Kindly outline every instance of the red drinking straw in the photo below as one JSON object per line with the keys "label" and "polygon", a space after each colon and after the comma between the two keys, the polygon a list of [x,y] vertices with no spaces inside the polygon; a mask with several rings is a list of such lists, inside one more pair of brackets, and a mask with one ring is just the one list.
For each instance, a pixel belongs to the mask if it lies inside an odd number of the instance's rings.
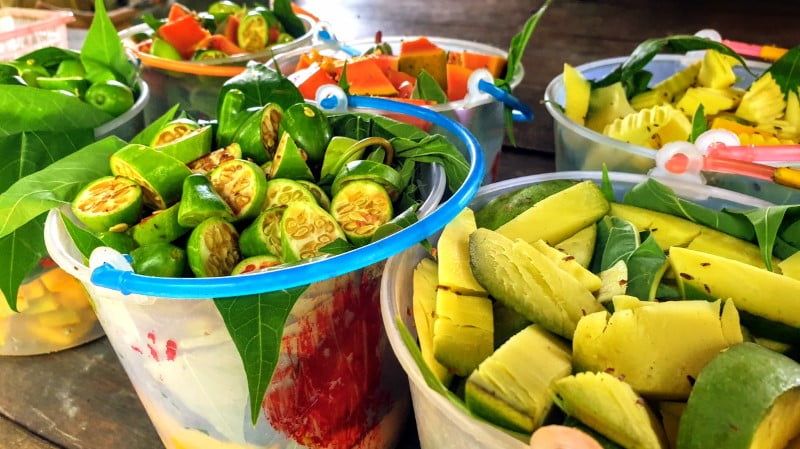
{"label": "red drinking straw", "polygon": [[774,46],[764,45],[758,45],[723,39],[722,43],[726,45],[739,54],[743,56],[754,57],[769,61],[775,61],[779,59],[788,52],[788,49]]}

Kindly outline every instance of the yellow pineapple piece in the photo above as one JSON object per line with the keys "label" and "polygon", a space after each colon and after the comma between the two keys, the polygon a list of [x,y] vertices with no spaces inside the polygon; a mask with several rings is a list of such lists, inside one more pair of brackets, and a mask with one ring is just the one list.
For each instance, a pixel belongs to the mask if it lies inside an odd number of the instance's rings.
{"label": "yellow pineapple piece", "polygon": [[800,134],[799,129],[791,123],[785,120],[776,120],[772,122],[764,124],[759,124],[755,127],[760,130],[767,131],[781,139],[786,140],[795,140]]}
{"label": "yellow pineapple piece", "polygon": [[695,87],[688,89],[675,107],[689,117],[693,117],[700,104],[703,104],[705,116],[714,115],[720,112],[734,108],[739,102],[741,97],[736,90],[725,88]]}
{"label": "yellow pineapple piece", "polygon": [[767,73],[753,83],[744,95],[736,111],[736,116],[757,124],[763,124],[772,122],[783,115],[786,105],[784,95],[781,91],[779,86],[770,73]]}
{"label": "yellow pineapple piece", "polygon": [[790,91],[787,96],[787,100],[786,107],[783,119],[785,121],[796,128],[794,129],[800,130],[800,99],[798,98],[798,94],[794,91]]}
{"label": "yellow pineapple piece", "polygon": [[720,89],[732,86],[736,80],[736,76],[734,72],[730,61],[739,62],[734,58],[728,57],[728,59],[720,53],[714,50],[707,50],[701,64],[697,78],[698,83],[704,87]]}
{"label": "yellow pineapple piece", "polygon": [[654,89],[640,93],[633,97],[630,101],[631,106],[637,111],[668,103],[670,102],[672,95],[664,89]]}
{"label": "yellow pineapple piece", "polygon": [[685,90],[694,85],[700,69],[701,62],[696,62],[657,84],[653,88],[653,90],[660,89],[669,93],[672,101],[679,97]]}
{"label": "yellow pineapple piece", "polygon": [[563,70],[563,74],[565,90],[565,114],[571,119],[580,125],[584,125],[589,105],[591,90],[591,84],[584,78],[580,72],[570,65],[565,63]]}
{"label": "yellow pineapple piece", "polygon": [[664,144],[675,141],[686,140],[691,132],[691,124],[685,115],[670,105],[663,105],[645,109],[618,119],[606,126],[603,133],[607,136],[633,144],[655,149],[661,148]]}
{"label": "yellow pineapple piece", "polygon": [[796,141],[788,139],[780,139],[775,136],[771,136],[763,134],[751,134],[743,133],[738,135],[741,145],[765,146],[769,145],[773,145],[796,144]]}

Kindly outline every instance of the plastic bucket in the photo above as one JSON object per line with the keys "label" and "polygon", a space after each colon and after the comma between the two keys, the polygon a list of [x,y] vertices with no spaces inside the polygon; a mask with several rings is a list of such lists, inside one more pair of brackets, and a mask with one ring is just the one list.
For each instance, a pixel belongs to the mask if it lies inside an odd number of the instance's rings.
{"label": "plastic bucket", "polygon": [[145,109],[145,123],[149,124],[160,116],[175,104],[180,104],[181,109],[196,118],[205,119],[215,119],[218,96],[223,83],[228,79],[242,72],[249,61],[266,61],[278,54],[311,44],[315,35],[316,20],[301,14],[297,16],[304,22],[307,32],[290,43],[273,46],[263,51],[225,58],[201,61],[175,61],[136,51],[131,39],[135,34],[146,32],[151,29],[145,24],[140,24],[121,31],[119,35],[125,45],[132,49],[137,58],[141,60],[141,77],[148,82],[152,91],[152,99]]}
{"label": "plastic bucket", "polygon": [[[466,181],[448,200],[441,203],[444,185],[441,168],[431,166],[427,176],[427,199],[419,211],[420,221],[380,241],[337,256],[267,272],[223,278],[181,279],[147,277],[116,269],[107,264],[93,270],[86,266],[71,242],[55,210],[51,211],[45,226],[45,240],[51,256],[65,270],[79,279],[89,291],[101,323],[166,448],[276,448],[280,447],[371,448],[392,448],[402,429],[408,406],[407,390],[402,387],[402,373],[391,353],[380,318],[379,286],[384,260],[434,233],[468,204],[480,185],[484,167],[481,150],[474,138],[464,128],[440,115],[416,107],[422,116],[449,127],[467,143],[473,164]],[[256,426],[251,427],[248,388],[240,356],[213,301],[205,298],[237,296],[284,289],[311,284],[294,305],[284,328],[277,368],[268,389]],[[390,108],[398,103],[367,99],[364,106]],[[115,257],[103,258],[103,252],[114,253],[102,247],[91,258],[113,262]],[[115,252],[120,265],[128,264]]]}
{"label": "plastic bucket", "polygon": [[[418,246],[387,260],[381,287],[381,302],[382,316],[391,346],[408,377],[420,440],[422,449],[430,449],[448,447],[467,449],[492,449],[500,447],[510,449],[524,449],[530,447],[497,428],[473,419],[457,408],[444,397],[428,387],[419,369],[402,340],[395,319],[400,317],[412,334],[416,337],[412,309],[412,272],[420,260],[426,256],[426,251]],[[600,172],[578,172],[573,171],[536,175],[512,179],[486,186],[479,191],[470,206],[475,211],[497,196],[531,185],[555,179],[591,180],[599,184],[601,177]],[[745,195],[713,187],[699,186],[704,200],[692,196],[693,201],[718,209],[725,208],[760,207],[769,206],[767,202]],[[621,195],[635,185],[648,179],[644,176],[624,173],[609,173],[617,194]],[[687,192],[698,193],[698,185],[659,180],[675,189],[676,193]]]}
{"label": "plastic bucket", "polygon": [[[505,133],[504,103],[488,95],[482,95],[478,97],[436,105],[425,106],[435,111],[446,114],[468,128],[481,144],[489,169],[485,175],[484,183],[491,182],[496,175],[492,169],[499,157]],[[345,58],[350,57],[347,52],[341,51],[342,45],[335,42],[327,42],[286,52],[267,62],[267,67],[274,69],[276,63],[285,76],[293,72],[302,54],[306,54],[313,48],[324,54]],[[509,53],[499,48],[471,41],[439,37],[427,37],[431,42],[448,51],[459,51],[464,50],[507,58]],[[402,40],[414,39],[414,36],[384,36],[381,41],[391,45],[394,54],[398,54]],[[346,42],[348,47],[362,53],[374,45],[374,38]],[[524,68],[520,64],[510,84],[514,89],[520,84],[524,76]],[[447,130],[435,126],[428,132],[433,133],[449,134]],[[466,150],[461,144],[460,149],[466,154]],[[455,136],[449,135],[451,139],[455,141]]]}
{"label": "plastic bucket", "polygon": [[[560,106],[564,104],[565,98],[563,76],[559,75],[550,82],[545,92],[545,104],[548,111],[554,119],[554,133],[556,156],[556,167],[557,171],[574,170],[600,170],[604,162],[609,170],[636,173],[646,173],[654,167],[656,150],[623,142],[606,136],[576,123],[567,117]],[[705,172],[704,175],[709,185],[720,187],[754,196],[778,204],[788,204],[800,201],[800,191],[766,181],[738,175]],[[650,84],[658,83],[695,61],[680,55],[658,55],[644,68],[654,74]],[[600,79],[612,71],[627,58],[619,57],[592,62],[576,67],[586,79]],[[734,70],[739,80],[735,85],[746,89],[755,78],[741,66],[735,66]],[[748,61],[748,65],[754,73],[759,74],[766,70],[768,64]]]}

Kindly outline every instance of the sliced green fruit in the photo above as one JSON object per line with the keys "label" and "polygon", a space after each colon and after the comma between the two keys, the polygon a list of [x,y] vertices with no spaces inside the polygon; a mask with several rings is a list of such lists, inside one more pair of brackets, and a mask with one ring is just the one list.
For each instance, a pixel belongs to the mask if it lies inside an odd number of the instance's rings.
{"label": "sliced green fruit", "polygon": [[144,245],[131,251],[130,255],[132,259],[131,265],[135,273],[148,276],[163,277],[182,277],[186,268],[186,254],[183,249],[168,243],[153,243],[155,244]]}
{"label": "sliced green fruit", "polygon": [[638,94],[630,99],[630,105],[637,111],[669,103],[672,97],[665,89],[652,89]]}
{"label": "sliced green fruit", "polygon": [[273,255],[279,258],[282,258],[282,247],[280,225],[285,206],[276,206],[268,209],[260,213],[258,217],[246,228],[241,232],[239,243],[242,254],[246,257],[252,257],[262,255]]}
{"label": "sliced green fruit", "polygon": [[295,142],[306,154],[310,163],[317,164],[322,162],[326,148],[333,135],[332,129],[325,114],[315,106],[307,103],[296,103],[286,110],[281,123],[281,128],[289,134]]}
{"label": "sliced green fruit", "polygon": [[478,227],[495,230],[532,206],[547,197],[574,185],[575,181],[565,180],[549,180],[507,193],[494,198],[475,213],[475,220]]}
{"label": "sliced green fruit", "polygon": [[688,288],[714,298],[733,298],[738,310],[795,328],[800,327],[800,303],[796,300],[800,295],[800,281],[737,261],[722,257],[682,248],[671,248],[669,258],[672,268],[676,272],[679,286],[686,297],[691,297]]}
{"label": "sliced green fruit", "polygon": [[635,112],[629,103],[627,99],[624,87],[619,82],[609,86],[592,89],[591,91],[588,109],[586,116],[585,126],[597,132],[602,132],[606,126],[615,120],[626,116]]}
{"label": "sliced green fruit", "polygon": [[207,219],[198,225],[192,232],[187,243],[187,254],[190,270],[198,277],[216,277],[229,275],[240,259],[238,247],[238,234],[233,226],[223,218],[213,217]]}
{"label": "sliced green fruit", "polygon": [[693,382],[703,368],[716,354],[730,346],[743,341],[738,315],[732,301],[728,301],[721,314],[721,302],[694,301],[644,302],[633,297],[617,296],[614,300],[614,313],[609,316],[607,312],[592,313],[579,321],[573,339],[573,354],[576,366],[589,371],[604,371],[623,378],[638,393],[649,398],[680,400],[688,398]]}
{"label": "sliced green fruit", "polygon": [[332,184],[331,192],[334,196],[348,183],[361,180],[367,180],[375,182],[381,185],[387,192],[393,202],[399,197],[402,177],[397,170],[385,164],[369,160],[358,160],[349,163],[343,167],[336,176]]}
{"label": "sliced green fruit", "polygon": [[439,284],[459,294],[478,296],[488,296],[487,290],[474,278],[470,265],[470,235],[477,229],[474,215],[471,209],[465,208],[444,228],[437,244],[437,255],[439,262]]}
{"label": "sliced green fruit", "polygon": [[460,294],[445,288],[438,288],[436,295],[435,318],[433,332],[433,350],[436,360],[458,376],[467,376],[483,361],[492,354],[494,349],[493,342],[493,327],[492,302],[487,298]]}
{"label": "sliced green fruit", "polygon": [[590,181],[583,181],[566,189],[548,196],[497,229],[499,233],[510,239],[521,239],[531,243],[541,239],[552,245],[557,244],[603,217],[609,211],[609,204],[598,187]]}
{"label": "sliced green fruit", "polygon": [[675,107],[689,118],[693,118],[697,110],[701,104],[704,109],[704,116],[715,115],[722,111],[730,110],[738,104],[742,96],[743,92],[737,89],[727,88],[721,89],[706,87],[692,87],[687,90]]}
{"label": "sliced green fruit", "polygon": [[580,125],[584,125],[589,106],[591,91],[591,85],[583,76],[580,72],[570,65],[565,63],[563,67],[563,74],[565,94],[565,115]]}
{"label": "sliced green fruit", "polygon": [[242,153],[241,148],[238,143],[232,143],[224,148],[213,151],[208,154],[190,162],[187,164],[189,169],[194,173],[203,174],[207,174],[222,163],[234,159],[242,159]]}
{"label": "sliced green fruit", "polygon": [[660,424],[647,404],[628,384],[616,377],[604,372],[594,373],[584,372],[558,380],[553,385],[556,404],[567,413],[613,441],[628,449],[667,449],[666,439]]}
{"label": "sliced green fruit", "polygon": [[331,202],[328,196],[323,189],[316,184],[312,182],[304,180],[298,180],[297,182],[309,190],[316,200],[318,205],[324,209],[330,211],[331,209]]}
{"label": "sliced green fruit", "polygon": [[556,245],[555,248],[575,258],[576,262],[585,268],[589,267],[593,256],[597,234],[597,226],[592,224],[574,234],[574,235]]}
{"label": "sliced green fruit", "polygon": [[760,124],[766,124],[772,122],[780,117],[784,112],[786,105],[785,98],[778,84],[770,72],[767,72],[757,80],[752,83],[742,98],[735,113],[737,117],[741,118],[753,123]]}
{"label": "sliced green fruit", "polygon": [[243,274],[262,271],[282,264],[281,258],[271,255],[260,255],[258,256],[248,257],[237,264],[231,271],[231,275]]}
{"label": "sliced green fruit", "polygon": [[270,179],[283,178],[295,180],[314,180],[313,174],[308,166],[304,157],[292,138],[288,133],[284,132],[281,137],[279,145],[272,162],[270,175]]}
{"label": "sliced green fruit", "polygon": [[498,348],[510,338],[532,323],[522,315],[498,301],[494,301],[493,306],[494,332],[494,347]]}
{"label": "sliced green fruit", "polygon": [[38,77],[37,80],[38,88],[50,90],[64,90],[72,93],[77,97],[82,98],[86,94],[90,82],[81,76],[71,76],[69,77]]}
{"label": "sliced green fruit", "polygon": [[57,77],[85,77],[86,74],[85,69],[82,63],[79,59],[65,59],[60,62],[54,76]]}
{"label": "sliced green fruit", "polygon": [[212,137],[212,130],[211,126],[206,126],[200,127],[197,123],[187,119],[178,119],[167,124],[153,139],[151,146],[187,164],[206,155],[211,151]]}
{"label": "sliced green fruit", "polygon": [[193,174],[184,178],[183,191],[178,212],[178,225],[185,227],[193,227],[197,226],[207,219],[214,217],[220,218],[226,221],[234,221],[235,217],[231,209],[214,189],[212,184],[204,175],[198,174]]}
{"label": "sliced green fruit", "polygon": [[[748,264],[762,269],[766,268],[759,248],[754,244],[718,231],[703,226],[701,234],[694,238],[686,247],[692,250],[715,255]],[[779,261],[773,257],[773,268],[777,265]]]}
{"label": "sliced green fruit", "polygon": [[136,223],[141,215],[143,197],[141,188],[136,183],[129,179],[121,176],[105,176],[90,182],[79,191],[72,203],[72,212],[80,221],[90,229],[100,232],[112,230],[119,232]]}
{"label": "sliced green fruit", "polygon": [[268,42],[268,27],[265,18],[257,11],[249,11],[241,20],[237,30],[237,42],[239,47],[246,52],[250,53],[259,51],[264,49]]}
{"label": "sliced green fruit", "polygon": [[135,100],[133,92],[130,87],[113,79],[104,81],[96,81],[86,90],[84,98],[86,102],[115,117],[122,115],[133,107]]}
{"label": "sliced green fruit", "polygon": [[263,164],[272,158],[268,152],[263,143],[262,133],[263,121],[269,121],[268,112],[265,107],[258,107],[253,110],[246,112],[249,116],[244,120],[234,133],[233,141],[240,145],[244,157],[250,159],[259,164]]}
{"label": "sliced green fruit", "polygon": [[141,186],[145,204],[155,209],[164,209],[175,202],[180,198],[184,178],[192,173],[184,163],[164,153],[143,145],[129,144],[113,154],[110,159],[111,170],[114,175],[127,177]]}
{"label": "sliced green fruit", "polygon": [[730,449],[784,449],[790,441],[800,435],[800,365],[786,357],[752,343],[743,343],[718,354],[699,375],[680,422],[677,449],[721,448]]}
{"label": "sliced green fruit", "polygon": [[253,218],[261,212],[266,202],[267,180],[260,167],[253,162],[242,160],[231,160],[222,163],[209,173],[208,177],[215,191],[228,205],[232,211],[236,220]]}
{"label": "sliced green fruit", "polygon": [[173,46],[164,40],[154,36],[152,42],[151,50],[150,53],[155,56],[166,59],[179,61],[183,60],[183,58],[179,51]]}
{"label": "sliced green fruit", "polygon": [[492,297],[510,307],[530,320],[557,334],[571,339],[576,326],[582,316],[604,309],[591,293],[572,276],[559,268],[555,263],[528,244],[519,240],[514,242],[498,233],[481,228],[470,235],[470,263],[473,275]]}
{"label": "sliced green fruit", "polygon": [[447,368],[440,364],[433,355],[433,331],[435,315],[435,308],[438,279],[438,266],[433,260],[425,258],[421,260],[416,267],[413,274],[413,291],[412,301],[413,315],[421,352],[424,361],[428,367],[444,385],[448,385],[452,377]]}
{"label": "sliced green fruit", "polygon": [[158,243],[169,243],[189,232],[192,228],[181,226],[178,222],[178,218],[180,201],[166,209],[154,211],[152,214],[144,218],[138,223],[131,228],[131,235],[136,243],[143,245]]}
{"label": "sliced green fruit", "polygon": [[123,254],[127,254],[138,246],[137,244],[129,234],[124,232],[118,232],[108,231],[106,232],[101,232],[97,233],[97,238],[106,246],[110,247]]}
{"label": "sliced green fruit", "polygon": [[280,225],[283,254],[283,260],[288,263],[322,255],[319,249],[338,239],[346,240],[346,236],[334,218],[323,209],[312,202],[295,201],[288,205],[282,216]]}
{"label": "sliced green fruit", "polygon": [[592,292],[598,291],[602,284],[601,279],[596,275],[579,264],[573,256],[566,254],[551,246],[542,240],[533,243],[534,248],[552,260],[561,269],[570,274],[586,288]]}
{"label": "sliced green fruit", "polygon": [[361,246],[370,243],[375,232],[383,225],[389,222],[393,216],[393,208],[391,200],[387,192],[380,184],[366,180],[348,183],[335,194],[330,208],[331,214],[341,227],[350,242],[357,246]]}
{"label": "sliced green fruit", "polygon": [[467,380],[465,395],[467,406],[472,412],[497,425],[520,432],[529,433],[542,424],[552,405],[550,385],[555,381],[569,375],[572,369],[569,347],[562,341],[536,325],[530,325],[512,337],[480,364]]}
{"label": "sliced green fruit", "polygon": [[280,105],[273,103],[267,103],[264,107],[261,123],[261,133],[262,145],[266,151],[271,160],[276,153],[280,140],[280,126],[283,115],[283,110]]}
{"label": "sliced green fruit", "polygon": [[308,189],[298,182],[288,179],[279,178],[268,181],[267,184],[265,208],[271,208],[281,206],[285,206],[293,202],[301,201],[317,204],[315,197]]}

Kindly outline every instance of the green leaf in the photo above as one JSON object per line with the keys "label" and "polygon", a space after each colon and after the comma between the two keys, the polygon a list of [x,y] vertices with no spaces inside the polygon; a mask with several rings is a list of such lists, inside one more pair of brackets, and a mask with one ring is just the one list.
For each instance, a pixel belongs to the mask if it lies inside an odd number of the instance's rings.
{"label": "green leaf", "polygon": [[512,38],[508,52],[507,67],[504,80],[509,84],[521,63],[525,51],[533,33],[539,21],[553,0],[547,0],[537,11],[528,18],[521,31]]}
{"label": "green leaf", "polygon": [[712,49],[729,56],[736,58],[746,70],[751,71],[743,58],[724,44],[712,41],[708,39],[690,35],[674,35],[669,37],[649,39],[641,43],[620,66],[599,81],[593,81],[593,87],[602,87],[611,85],[617,82],[622,82],[626,87],[626,93],[635,84],[634,80],[644,68],[657,54],[662,52],[683,54],[689,51]]}
{"label": "green leaf", "polygon": [[447,184],[450,191],[454,192],[462,185],[468,174],[470,166],[456,147],[443,136],[439,135],[432,135],[418,142],[402,138],[389,139],[394,148],[396,159],[411,159],[419,163],[437,163],[441,165],[445,172]]}
{"label": "green leaf", "polygon": [[756,239],[766,267],[769,271],[773,271],[772,260],[773,249],[777,238],[777,235],[786,213],[791,210],[797,210],[800,206],[784,205],[782,206],[771,206],[769,207],[737,212],[745,216],[750,222],[754,228]]}
{"label": "green leaf", "polygon": [[45,216],[41,215],[24,223],[13,232],[0,238],[0,254],[4,255],[0,259],[0,288],[10,308],[15,311],[18,289],[22,282],[37,265],[40,259],[48,254],[44,242],[43,235]]}
{"label": "green leaf", "polygon": [[16,61],[23,62],[32,62],[49,70],[54,70],[63,61],[69,59],[80,59],[80,54],[74,50],[64,49],[56,47],[45,47],[31,52],[16,59]]}
{"label": "green leaf", "polygon": [[787,94],[791,91],[797,92],[800,85],[800,45],[791,49],[779,59],[773,63],[766,72],[771,74],[780,87],[783,93]]}
{"label": "green leaf", "polygon": [[652,179],[648,180],[633,187],[623,198],[623,203],[673,215],[687,219],[696,223],[701,224],[742,239],[750,241],[755,237],[753,227],[745,217],[711,209],[680,198],[668,187]]}
{"label": "green leaf", "polygon": [[415,212],[419,209],[419,204],[415,204],[414,206],[410,207],[398,215],[388,222],[379,227],[373,235],[370,242],[375,242],[399,231],[417,222],[418,218]]}
{"label": "green leaf", "polygon": [[693,119],[692,123],[692,127],[689,139],[690,143],[694,143],[699,136],[703,133],[708,130],[708,124],[705,118],[704,107],[701,103],[696,110]]}
{"label": "green leaf", "polygon": [[607,201],[612,202],[616,202],[616,197],[613,185],[611,182],[608,172],[607,165],[603,162],[602,169],[602,178],[601,182],[600,189]]}
{"label": "green leaf", "polygon": [[130,142],[132,144],[150,145],[154,138],[165,125],[174,119],[180,104],[173,105],[174,106],[136,135]]}
{"label": "green leaf", "polygon": [[[243,72],[225,82],[221,90],[219,98],[224,98],[225,93],[232,89],[238,89],[244,93],[245,98],[242,110],[252,107],[257,107],[265,105],[270,102],[278,104],[285,110],[294,104],[304,102],[303,98],[296,86],[289,80],[278,73],[269,69],[263,64],[251,61]],[[218,102],[220,107],[222,102]],[[219,110],[217,116],[220,117]]]}
{"label": "green leaf", "polygon": [[330,243],[320,248],[319,251],[321,253],[335,255],[342,254],[352,250],[356,247],[344,239],[336,239]]}
{"label": "green leaf", "polygon": [[628,278],[626,288],[626,294],[647,301],[651,299],[662,273],[662,269],[667,262],[666,256],[664,252],[660,247],[650,232],[645,239],[628,258],[626,262],[628,269]]}
{"label": "green leaf", "polygon": [[644,70],[635,73],[629,83],[625,83],[626,93],[626,97],[631,98],[650,89],[648,86],[653,76],[651,72]]}
{"label": "green leaf", "polygon": [[279,20],[287,33],[296,38],[302,36],[306,31],[302,21],[297,16],[294,12],[291,6],[291,0],[273,0],[273,11],[275,15]]}
{"label": "green leaf", "polygon": [[596,225],[597,231],[595,242],[595,247],[592,255],[592,259],[590,265],[590,270],[594,273],[598,273],[602,271],[601,268],[603,257],[611,226],[611,216],[605,216],[598,221]]}
{"label": "green leaf", "polygon": [[124,141],[112,136],[84,148],[50,165],[46,168],[20,179],[0,195],[0,237],[5,237],[34,218],[52,208],[71,201],[80,188],[91,180],[110,174],[108,159],[110,155],[125,145]]}
{"label": "green leaf", "polygon": [[95,0],[94,16],[81,50],[81,60],[86,70],[86,77],[91,80],[102,79],[105,73],[111,71],[119,81],[133,87],[136,74],[136,70],[133,64],[128,60],[122,43],[113,24],[108,15],[103,0]]}
{"label": "green leaf", "polygon": [[347,73],[348,65],[347,61],[345,61],[341,74],[340,78],[337,84],[343,90],[346,95],[350,95],[350,84],[348,81]]}
{"label": "green leaf", "polygon": [[99,247],[105,246],[103,242],[95,234],[95,233],[79,226],[75,223],[65,214],[61,211],[60,215],[67,231],[76,247],[84,257],[88,260],[93,250]]}
{"label": "green leaf", "polygon": [[447,95],[436,80],[426,71],[422,69],[417,76],[417,80],[412,95],[412,99],[431,100],[438,104],[448,103]]}
{"label": "green leaf", "polygon": [[16,134],[26,131],[55,131],[60,132],[78,129],[92,129],[111,120],[112,116],[77,98],[62,94],[58,92],[15,85],[0,85],[0,137]]}
{"label": "green leaf", "polygon": [[287,317],[298,298],[304,293],[308,286],[301,286],[289,289],[231,298],[215,298],[214,302],[241,357],[246,375],[250,400],[250,408],[253,426],[258,421],[261,405],[277,364],[280,351],[280,346]]}
{"label": "green leaf", "polygon": [[791,256],[800,250],[800,248],[796,248],[796,247],[780,237],[777,237],[775,241],[774,247],[773,251],[775,256],[781,259],[785,259]]}
{"label": "green leaf", "polygon": [[629,222],[618,217],[611,217],[610,225],[605,243],[600,266],[600,271],[603,271],[611,267],[621,260],[627,261],[639,245],[639,237],[638,232],[634,226]]}
{"label": "green leaf", "polygon": [[398,171],[400,175],[400,182],[398,187],[401,191],[405,191],[407,187],[411,185],[415,173],[416,163],[413,159],[404,159],[403,160]]}

